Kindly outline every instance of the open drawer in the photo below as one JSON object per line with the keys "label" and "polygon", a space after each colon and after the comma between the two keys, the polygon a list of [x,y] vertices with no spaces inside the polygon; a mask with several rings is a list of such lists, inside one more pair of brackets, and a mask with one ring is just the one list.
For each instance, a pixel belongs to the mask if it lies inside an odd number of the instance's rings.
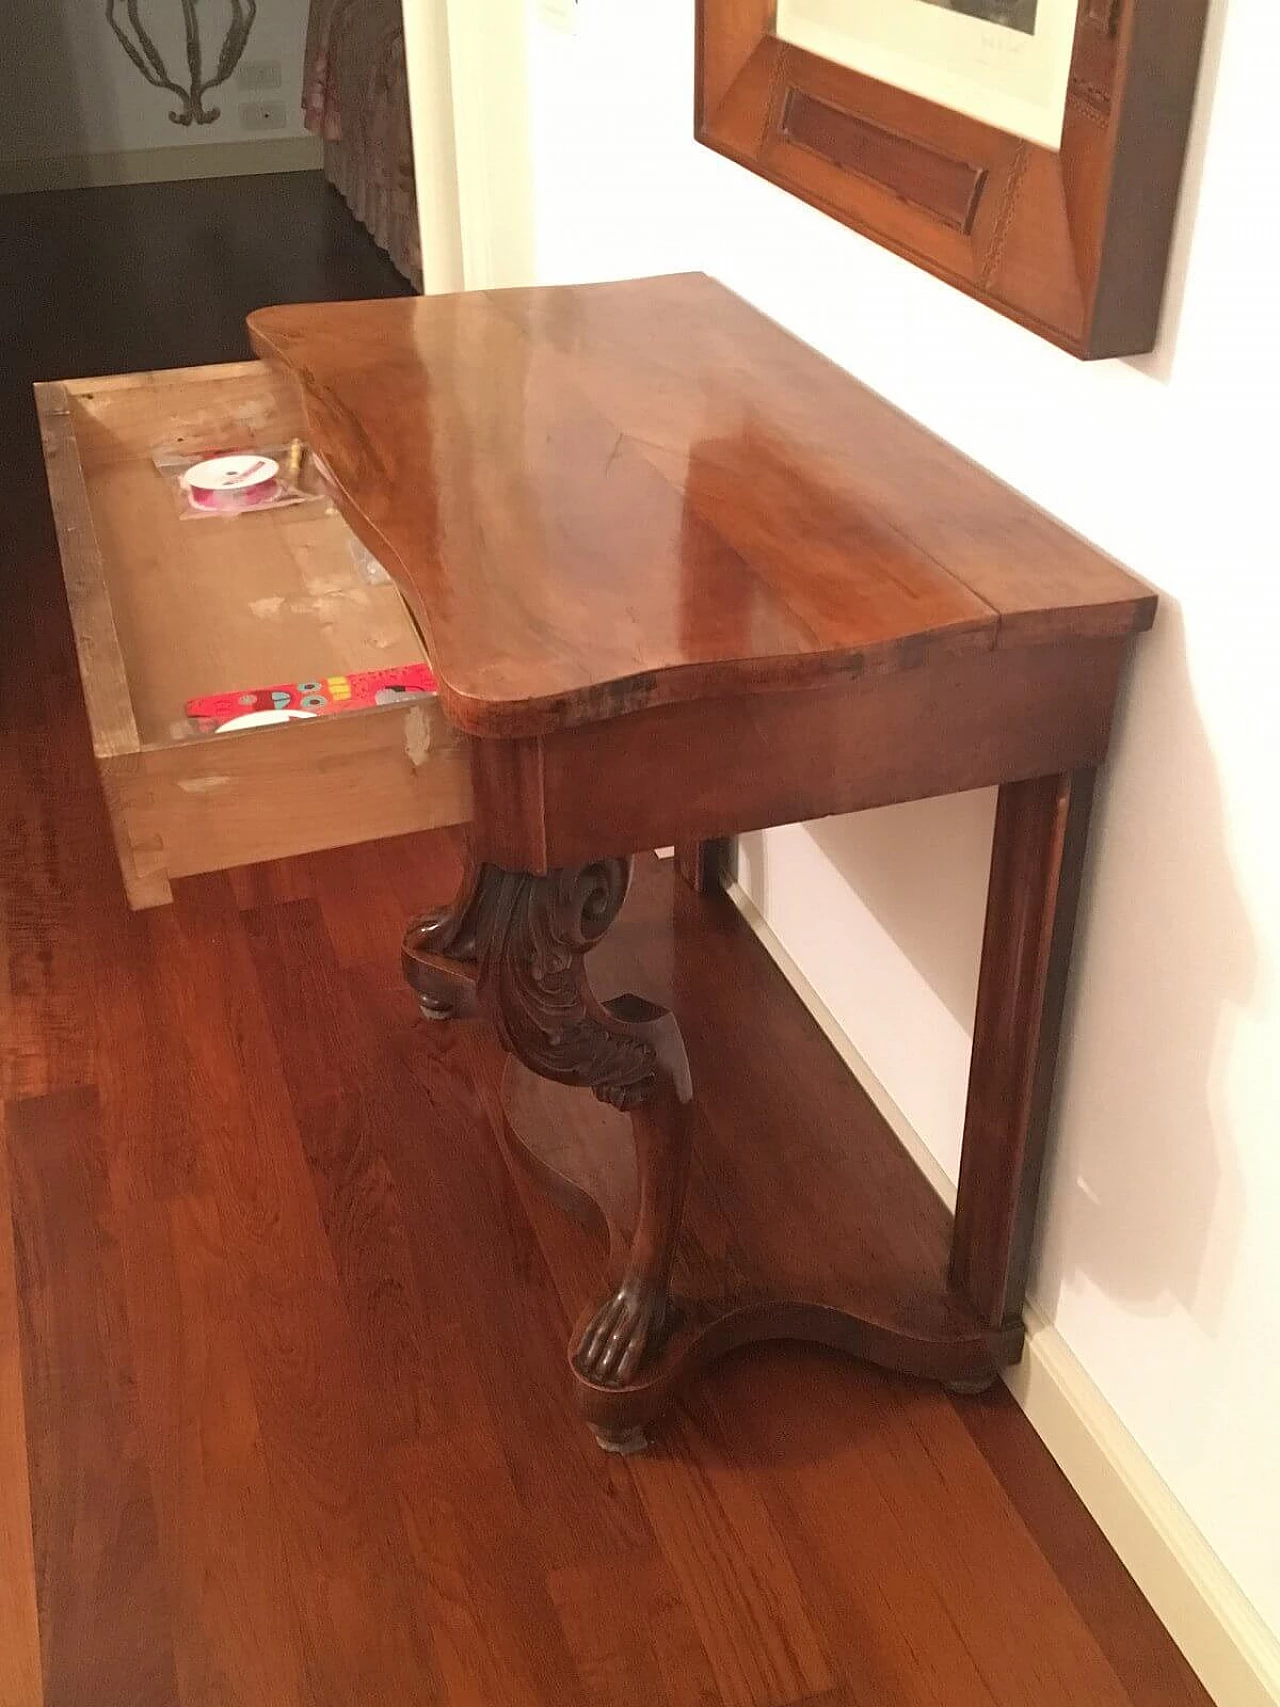
{"label": "open drawer", "polygon": [[239,732],[199,735],[183,713],[190,698],[423,661],[423,642],[393,582],[375,580],[339,513],[324,500],[230,517],[182,518],[173,487],[152,461],[156,453],[193,456],[214,447],[274,445],[305,435],[300,406],[290,377],[258,362],[42,385],[36,388],[51,495],[94,746],[129,901],[135,909],[169,901],[171,878],[466,821],[471,811],[468,748],[430,697]]}

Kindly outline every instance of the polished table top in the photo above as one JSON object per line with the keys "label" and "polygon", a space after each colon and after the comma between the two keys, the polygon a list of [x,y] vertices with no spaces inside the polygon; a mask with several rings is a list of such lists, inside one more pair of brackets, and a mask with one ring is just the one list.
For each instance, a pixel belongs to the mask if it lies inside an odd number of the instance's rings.
{"label": "polished table top", "polygon": [[[405,974],[432,1020],[485,1012],[510,1057],[501,1091],[508,1152],[595,1209],[608,1232],[606,1269],[568,1348],[579,1401],[604,1445],[628,1452],[689,1373],[751,1339],[807,1337],[915,1374],[979,1386],[1020,1353],[1021,1310],[1094,770],[1103,758],[1132,633],[1152,621],[1154,599],[1141,584],[707,278],[683,276],[614,284],[265,311],[250,322],[257,350],[294,370],[313,443],[330,467],[345,516],[396,577],[426,635],[446,715],[470,734],[469,874],[455,903],[417,919],[404,939]],[[920,1200],[894,1183],[893,1148],[823,1147],[788,1124],[753,1129],[755,1106],[737,1105],[720,1166],[704,1132],[688,1195],[693,1265],[678,1269],[694,1139],[694,1071],[673,1012],[650,999],[595,997],[584,965],[622,906],[633,851],[675,843],[684,869],[702,886],[712,837],[992,784],[999,790],[957,1205],[949,1252],[919,1246]],[[683,998],[714,959],[716,926],[696,940],[673,938],[673,990]],[[704,1041],[697,1072],[715,1076],[717,1049]],[[813,1070],[803,1049],[784,1073]]]}
{"label": "polished table top", "polygon": [[706,276],[680,275],[619,283],[265,309],[249,320],[255,350],[298,376],[313,444],[330,467],[346,517],[396,577],[424,633],[448,717],[463,730],[492,737],[542,734],[652,706],[894,673],[940,657],[1065,639],[1103,639],[1150,626],[1155,599],[1138,580]]}

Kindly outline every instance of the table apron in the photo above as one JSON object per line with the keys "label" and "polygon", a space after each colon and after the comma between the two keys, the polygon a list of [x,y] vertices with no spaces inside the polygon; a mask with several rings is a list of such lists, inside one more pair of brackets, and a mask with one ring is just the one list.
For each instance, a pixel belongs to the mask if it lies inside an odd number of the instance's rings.
{"label": "table apron", "polygon": [[538,872],[591,859],[1098,766],[1105,753],[1116,695],[1130,643],[1128,637],[1002,649],[955,657],[891,675],[863,677],[828,686],[667,705],[534,738],[471,740],[477,854],[508,869]]}

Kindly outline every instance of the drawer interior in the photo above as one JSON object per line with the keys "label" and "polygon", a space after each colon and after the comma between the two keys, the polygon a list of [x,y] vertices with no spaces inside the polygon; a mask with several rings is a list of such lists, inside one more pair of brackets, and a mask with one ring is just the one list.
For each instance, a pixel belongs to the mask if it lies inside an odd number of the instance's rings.
{"label": "drawer interior", "polygon": [[420,662],[425,656],[421,637],[394,584],[378,574],[341,517],[326,499],[230,517],[183,518],[174,484],[154,464],[156,454],[187,457],[224,450],[286,444],[305,433],[292,383],[260,362],[225,368],[68,383],[66,391],[94,532],[142,750],[199,739],[185,716],[184,703],[195,696]]}

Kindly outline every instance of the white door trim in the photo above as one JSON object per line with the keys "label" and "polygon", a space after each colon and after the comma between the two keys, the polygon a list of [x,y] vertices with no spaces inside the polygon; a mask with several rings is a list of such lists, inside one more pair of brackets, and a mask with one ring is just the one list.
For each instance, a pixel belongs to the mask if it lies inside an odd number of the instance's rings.
{"label": "white door trim", "polygon": [[454,137],[454,117],[446,0],[403,0],[405,47],[421,245],[424,294],[433,294],[460,289],[464,281]]}
{"label": "white door trim", "polygon": [[532,282],[534,267],[527,20],[524,0],[403,0],[425,292],[486,288]]}

